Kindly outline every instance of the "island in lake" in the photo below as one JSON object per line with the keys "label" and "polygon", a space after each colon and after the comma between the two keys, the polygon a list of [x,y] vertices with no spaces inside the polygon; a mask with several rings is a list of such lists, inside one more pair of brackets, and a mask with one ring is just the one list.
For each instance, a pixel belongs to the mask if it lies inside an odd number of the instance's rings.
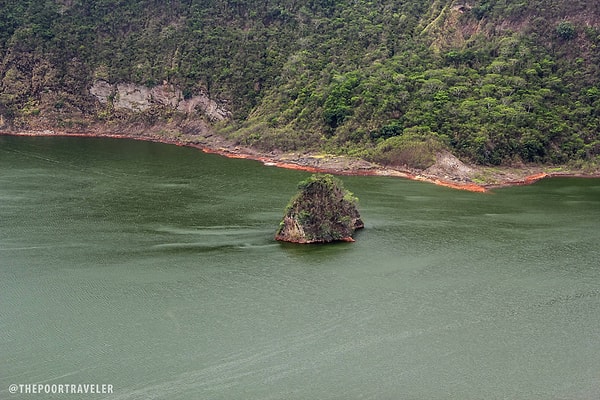
{"label": "island in lake", "polygon": [[297,243],[325,243],[337,241],[355,241],[352,237],[355,230],[363,228],[364,224],[357,209],[358,200],[352,193],[345,189],[341,181],[330,174],[315,174],[298,184],[300,191],[292,198],[286,209],[285,215],[275,236],[276,240]]}

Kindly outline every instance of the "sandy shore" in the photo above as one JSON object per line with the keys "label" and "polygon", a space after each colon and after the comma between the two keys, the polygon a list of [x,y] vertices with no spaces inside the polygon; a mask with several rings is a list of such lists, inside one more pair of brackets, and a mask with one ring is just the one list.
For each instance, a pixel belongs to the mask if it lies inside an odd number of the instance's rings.
{"label": "sandy shore", "polygon": [[541,179],[551,177],[579,177],[600,178],[600,171],[584,172],[560,166],[545,166],[537,165],[510,167],[489,167],[466,165],[449,153],[439,153],[437,163],[426,170],[414,170],[406,168],[385,166],[359,159],[325,154],[271,152],[267,153],[251,148],[236,145],[217,135],[186,135],[176,134],[166,135],[145,131],[138,133],[126,133],[104,132],[94,129],[87,133],[49,130],[33,131],[0,131],[0,135],[25,136],[97,137],[142,140],[196,148],[206,153],[217,154],[231,158],[249,159],[259,161],[266,165],[290,169],[302,170],[317,173],[328,173],[340,175],[384,176],[396,177],[426,182],[455,189],[476,192],[486,192],[494,188],[531,184]]}

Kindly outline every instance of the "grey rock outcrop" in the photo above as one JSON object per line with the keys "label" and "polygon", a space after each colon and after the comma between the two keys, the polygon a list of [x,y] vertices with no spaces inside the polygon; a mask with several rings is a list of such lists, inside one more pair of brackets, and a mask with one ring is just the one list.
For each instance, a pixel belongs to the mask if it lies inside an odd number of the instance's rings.
{"label": "grey rock outcrop", "polygon": [[145,86],[126,83],[111,84],[103,80],[96,80],[89,91],[100,103],[104,104],[111,103],[116,110],[124,110],[136,112],[144,112],[157,105],[189,114],[194,112],[198,112],[206,116],[212,121],[222,121],[229,118],[230,112],[216,101],[208,97],[204,92],[186,99],[180,89],[170,84],[165,84],[150,88]]}

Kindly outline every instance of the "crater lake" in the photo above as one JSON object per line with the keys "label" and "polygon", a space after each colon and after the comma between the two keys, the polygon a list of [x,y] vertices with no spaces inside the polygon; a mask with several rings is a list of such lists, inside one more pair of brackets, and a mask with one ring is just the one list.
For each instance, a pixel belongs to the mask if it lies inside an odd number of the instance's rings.
{"label": "crater lake", "polygon": [[[600,179],[553,178],[528,186],[497,189],[487,193],[471,193],[398,178],[343,176],[344,185],[357,196],[365,228],[355,235],[356,242],[327,245],[293,245],[273,240],[286,205],[307,173],[270,167],[254,161],[224,158],[189,148],[140,141],[93,138],[0,136],[0,398],[43,398],[37,395],[9,394],[10,384],[111,384],[112,394],[88,394],[84,398],[129,399],[585,399],[600,398]],[[48,398],[76,398],[55,393]]]}

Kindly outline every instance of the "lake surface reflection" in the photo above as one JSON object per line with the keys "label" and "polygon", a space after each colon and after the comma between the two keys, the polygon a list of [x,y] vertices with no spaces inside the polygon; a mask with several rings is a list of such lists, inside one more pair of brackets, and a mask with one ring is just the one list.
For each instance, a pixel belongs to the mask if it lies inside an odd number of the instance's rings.
{"label": "lake surface reflection", "polygon": [[106,383],[114,385],[114,393],[86,398],[129,399],[584,399],[600,398],[600,181],[596,179],[550,179],[531,186],[501,189],[485,194],[462,192],[423,183],[384,177],[342,177],[346,187],[357,195],[366,228],[356,234],[356,243],[302,246],[277,243],[272,239],[287,203],[306,173],[263,166],[258,162],[228,159],[170,145],[110,139],[0,137],[0,397],[7,398],[10,383]]}

